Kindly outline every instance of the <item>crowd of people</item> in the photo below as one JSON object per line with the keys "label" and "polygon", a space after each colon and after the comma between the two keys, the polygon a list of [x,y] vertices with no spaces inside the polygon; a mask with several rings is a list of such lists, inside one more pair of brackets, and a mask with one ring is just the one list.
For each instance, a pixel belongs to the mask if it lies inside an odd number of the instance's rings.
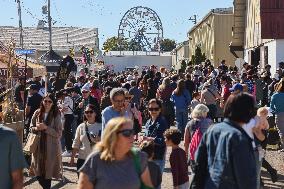
{"label": "crowd of people", "polygon": [[[5,141],[0,143],[7,155],[0,163],[0,184],[1,188],[21,188],[23,180],[21,173],[24,168],[28,168],[30,176],[34,176],[43,189],[51,189],[51,180],[63,178],[62,157],[69,157],[70,166],[76,166],[78,173],[78,188],[115,188],[120,189],[161,188],[162,176],[165,167],[167,146],[172,149],[169,159],[173,178],[173,188],[178,189],[226,188],[247,189],[260,189],[263,185],[260,172],[262,165],[270,174],[273,182],[277,182],[277,172],[265,159],[266,144],[275,139],[278,149],[283,151],[284,131],[284,62],[279,63],[279,67],[274,75],[270,73],[270,64],[261,69],[245,63],[241,69],[227,65],[224,59],[216,69],[207,59],[203,64],[192,66],[187,66],[185,70],[171,71],[153,66],[141,72],[135,71],[125,71],[118,73],[108,71],[91,75],[86,74],[75,77],[71,75],[62,90],[54,91],[55,78],[51,77],[46,84],[38,77],[29,82],[29,87],[25,89],[25,80],[21,77],[15,89],[15,101],[21,110],[25,109],[25,127],[24,140],[27,145],[35,145],[35,150],[26,153],[26,159],[22,158],[22,150],[19,144],[15,142],[15,136],[12,131],[4,127],[0,127],[0,135]],[[273,138],[269,135],[269,128],[278,128],[279,137]],[[188,170],[189,165],[194,174],[192,181],[188,178]]]}

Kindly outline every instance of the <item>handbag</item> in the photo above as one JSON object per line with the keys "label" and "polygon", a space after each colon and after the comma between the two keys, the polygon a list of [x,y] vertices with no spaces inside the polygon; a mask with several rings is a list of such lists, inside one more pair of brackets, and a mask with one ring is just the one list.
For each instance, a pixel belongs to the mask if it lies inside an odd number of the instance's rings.
{"label": "handbag", "polygon": [[138,154],[138,151],[136,149],[132,148],[131,151],[132,155],[133,153],[135,168],[137,173],[138,173],[140,181],[141,182],[140,189],[154,189],[154,188],[146,186],[142,181],[140,178],[141,170],[140,158]]}
{"label": "handbag", "polygon": [[31,154],[31,153],[35,153],[35,152],[37,149],[39,144],[40,138],[40,134],[36,134],[31,132],[32,133],[29,133],[27,141],[23,149],[24,152]]}

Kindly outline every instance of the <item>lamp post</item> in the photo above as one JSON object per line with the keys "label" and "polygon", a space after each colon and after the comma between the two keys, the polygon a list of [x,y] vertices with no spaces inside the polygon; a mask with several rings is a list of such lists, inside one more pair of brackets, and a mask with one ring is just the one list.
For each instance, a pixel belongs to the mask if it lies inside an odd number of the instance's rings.
{"label": "lamp post", "polygon": [[20,37],[20,46],[23,50],[23,29],[22,24],[21,9],[21,1],[20,0],[16,0],[18,5],[18,9],[19,23]]}
{"label": "lamp post", "polygon": [[197,22],[197,15],[192,15],[194,16],[191,16],[188,20],[192,21],[195,25]]}
{"label": "lamp post", "polygon": [[49,33],[49,51],[53,50],[52,49],[52,25],[51,21],[52,23],[51,13],[51,9],[50,0],[48,0],[48,7],[47,5],[48,11],[48,19]]}

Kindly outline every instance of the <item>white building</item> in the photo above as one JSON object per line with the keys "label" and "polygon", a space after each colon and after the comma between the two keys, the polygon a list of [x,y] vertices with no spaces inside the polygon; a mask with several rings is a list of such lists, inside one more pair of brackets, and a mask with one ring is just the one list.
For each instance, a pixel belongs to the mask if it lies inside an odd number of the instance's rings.
{"label": "white building", "polygon": [[168,52],[164,53],[154,52],[145,52],[121,51],[111,51],[107,53],[106,53],[103,59],[105,65],[108,66],[116,72],[119,72],[124,70],[128,68],[137,68],[140,72],[144,69],[149,67],[154,64],[157,68],[164,67],[168,70],[171,70],[172,66],[172,57],[170,53]]}

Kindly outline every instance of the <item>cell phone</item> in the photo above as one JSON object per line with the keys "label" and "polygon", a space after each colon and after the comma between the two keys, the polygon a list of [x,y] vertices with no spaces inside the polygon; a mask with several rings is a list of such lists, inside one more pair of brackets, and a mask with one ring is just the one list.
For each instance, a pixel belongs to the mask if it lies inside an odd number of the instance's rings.
{"label": "cell phone", "polygon": [[131,108],[135,108],[133,107],[135,106],[133,102],[131,105]]}

